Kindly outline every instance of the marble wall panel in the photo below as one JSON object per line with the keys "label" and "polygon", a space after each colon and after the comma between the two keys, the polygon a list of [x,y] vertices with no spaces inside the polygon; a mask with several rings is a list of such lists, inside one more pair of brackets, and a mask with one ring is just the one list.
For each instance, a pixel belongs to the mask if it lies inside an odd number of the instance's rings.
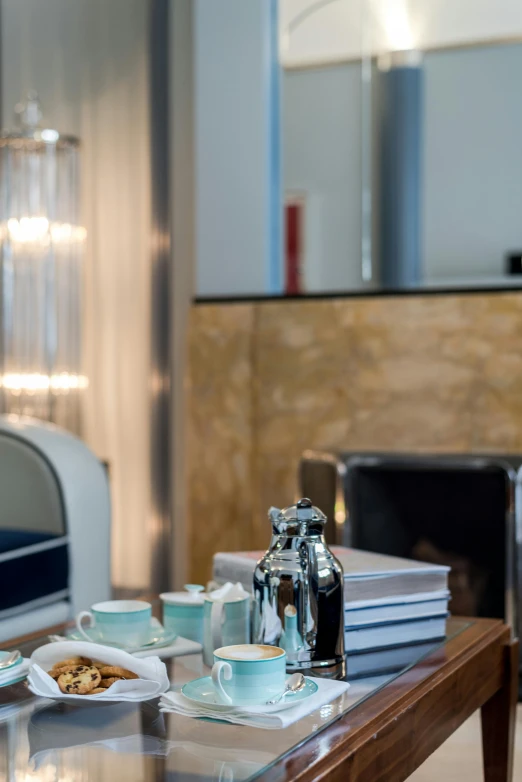
{"label": "marble wall panel", "polygon": [[188,461],[188,534],[190,563],[189,574],[192,581],[203,584],[210,576],[212,554],[217,550],[236,550],[249,547],[251,538],[252,471],[254,438],[252,428],[252,369],[253,307],[249,305],[196,307],[192,310],[189,327],[189,368],[186,394],[189,418],[186,457]]}
{"label": "marble wall panel", "polygon": [[[196,305],[192,313],[190,361],[190,517],[194,530],[198,517],[212,518],[213,549],[266,547],[270,532],[266,516],[268,506],[290,504],[296,497],[297,464],[303,449],[318,448],[434,452],[522,452],[522,295],[515,293],[476,293],[470,294],[271,301],[248,304]],[[192,571],[201,579],[211,557],[206,548],[204,554],[193,532]]]}

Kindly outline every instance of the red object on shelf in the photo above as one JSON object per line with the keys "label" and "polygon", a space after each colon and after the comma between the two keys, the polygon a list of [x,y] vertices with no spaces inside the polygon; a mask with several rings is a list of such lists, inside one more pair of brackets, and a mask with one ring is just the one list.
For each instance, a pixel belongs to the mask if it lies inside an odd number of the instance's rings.
{"label": "red object on shelf", "polygon": [[300,199],[298,200],[287,201],[285,208],[285,294],[290,295],[297,295],[302,293],[303,234],[304,216],[304,202]]}

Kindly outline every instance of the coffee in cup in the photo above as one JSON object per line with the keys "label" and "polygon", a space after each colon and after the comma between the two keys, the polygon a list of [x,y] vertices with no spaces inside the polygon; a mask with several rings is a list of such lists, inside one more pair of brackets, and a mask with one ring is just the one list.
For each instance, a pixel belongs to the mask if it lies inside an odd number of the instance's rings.
{"label": "coffee in cup", "polygon": [[254,644],[240,644],[223,647],[218,650],[221,656],[226,655],[227,659],[242,661],[243,660],[257,660],[272,659],[281,656],[281,649],[270,645]]}

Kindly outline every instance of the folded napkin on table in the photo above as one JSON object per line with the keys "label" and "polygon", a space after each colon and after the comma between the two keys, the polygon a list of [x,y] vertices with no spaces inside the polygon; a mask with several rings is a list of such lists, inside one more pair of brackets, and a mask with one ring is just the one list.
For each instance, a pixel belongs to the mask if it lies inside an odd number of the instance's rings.
{"label": "folded napkin on table", "polygon": [[152,654],[156,655],[161,659],[168,659],[176,657],[198,654],[202,653],[202,644],[182,637],[178,636],[173,642],[163,647],[158,647],[149,651],[145,649],[132,653],[134,657],[142,659],[148,657]]}
{"label": "folded napkin on table", "polygon": [[0,687],[7,685],[11,682],[16,681],[27,675],[30,665],[30,661],[25,658],[18,664],[5,669],[0,669]]}
{"label": "folded napkin on table", "polygon": [[[142,660],[120,650],[94,643],[74,641],[52,643],[42,646],[33,653],[30,660],[31,665],[28,677],[29,688],[34,694],[44,697],[63,700],[73,700],[84,703],[89,702],[146,701],[158,696],[166,691],[170,685],[165,664],[157,657],[148,657]],[[47,672],[57,662],[75,656],[82,656],[106,663],[111,666],[119,666],[135,673],[141,678],[115,682],[106,692],[90,696],[63,693],[55,680],[50,677]]]}
{"label": "folded napkin on table", "polygon": [[[176,657],[198,654],[202,652],[202,646],[200,643],[178,636],[175,640],[164,646],[147,649],[143,649],[139,651],[130,652],[135,658],[147,658],[153,656],[159,657],[161,659],[168,659]],[[67,637],[58,635],[49,635],[48,637],[50,642],[59,642],[68,641]]]}
{"label": "folded napkin on table", "polygon": [[223,709],[198,704],[184,696],[180,691],[170,691],[161,696],[160,703],[160,710],[164,712],[171,712],[190,717],[198,718],[202,717],[226,721],[237,724],[268,729],[279,729],[287,727],[334,700],[345,692],[350,686],[347,682],[307,677],[318,685],[317,692],[304,700],[299,701],[293,707],[278,711],[278,704],[271,706],[232,707]]}

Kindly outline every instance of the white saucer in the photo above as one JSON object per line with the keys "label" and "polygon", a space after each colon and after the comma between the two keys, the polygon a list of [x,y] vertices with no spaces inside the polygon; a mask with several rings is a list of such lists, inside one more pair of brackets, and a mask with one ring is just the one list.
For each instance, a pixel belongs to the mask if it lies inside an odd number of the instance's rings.
{"label": "white saucer", "polygon": [[[94,643],[98,643],[120,649],[129,653],[141,651],[149,651],[169,645],[178,637],[176,633],[167,631],[156,618],[152,618],[149,631],[149,636],[146,642],[140,645],[122,644],[105,641],[100,637],[95,628],[87,628],[86,631],[90,636],[90,640]],[[84,641],[86,640],[77,629],[72,632],[67,634],[66,640],[73,641]]]}
{"label": "white saucer", "polygon": [[239,709],[272,712],[281,711],[291,708],[300,702],[315,694],[318,689],[318,685],[306,677],[306,683],[303,689],[294,695],[289,695],[282,699],[279,703],[272,705],[240,706],[223,704],[218,701],[215,689],[210,676],[206,676],[187,683],[182,687],[181,691],[184,696],[199,706],[205,706],[209,708],[213,711],[235,711]]}

